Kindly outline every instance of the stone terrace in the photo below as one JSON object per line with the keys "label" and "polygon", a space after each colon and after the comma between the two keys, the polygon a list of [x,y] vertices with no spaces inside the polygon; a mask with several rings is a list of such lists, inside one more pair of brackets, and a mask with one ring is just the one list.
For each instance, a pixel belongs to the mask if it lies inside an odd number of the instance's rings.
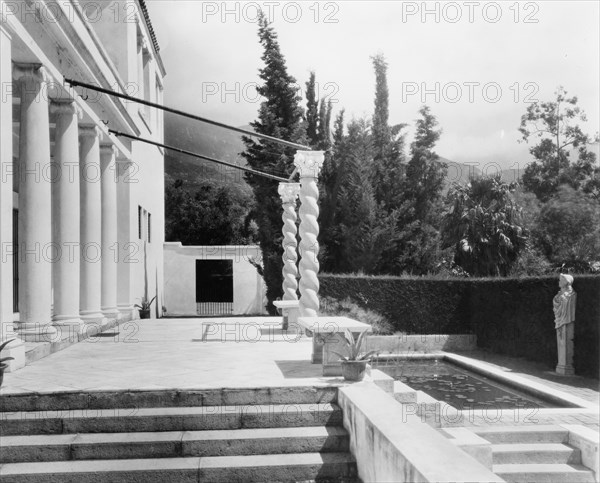
{"label": "stone terrace", "polygon": [[[12,394],[117,390],[140,390],[279,387],[294,386],[336,386],[344,383],[341,377],[323,377],[320,365],[310,363],[312,344],[310,339],[293,330],[283,334],[280,328],[281,317],[239,317],[235,318],[194,318],[138,320],[128,322],[37,361],[14,373],[6,373],[1,394]],[[462,354],[502,370],[527,378],[559,391],[566,392],[596,404],[599,398],[598,381],[579,377],[558,377],[546,367],[524,360],[475,351]],[[560,415],[561,409],[548,423],[582,424],[597,431],[599,426],[598,414]]]}

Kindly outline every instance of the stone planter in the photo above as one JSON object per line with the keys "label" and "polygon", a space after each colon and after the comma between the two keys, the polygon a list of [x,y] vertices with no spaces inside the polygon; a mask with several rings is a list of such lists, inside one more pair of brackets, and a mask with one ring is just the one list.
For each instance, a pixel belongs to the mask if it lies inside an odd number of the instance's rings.
{"label": "stone planter", "polygon": [[360,361],[341,361],[342,374],[345,380],[350,381],[361,381],[364,377],[366,371],[366,367],[369,361],[364,360]]}

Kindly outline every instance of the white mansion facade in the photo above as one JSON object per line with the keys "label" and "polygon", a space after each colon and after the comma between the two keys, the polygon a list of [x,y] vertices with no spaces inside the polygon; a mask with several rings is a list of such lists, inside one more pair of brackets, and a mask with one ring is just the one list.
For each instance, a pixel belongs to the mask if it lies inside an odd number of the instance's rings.
{"label": "white mansion facade", "polygon": [[163,112],[93,91],[70,87],[64,80],[69,78],[161,104],[165,72],[144,0],[89,1],[83,0],[0,0],[0,245],[2,258],[0,269],[0,342],[16,337],[7,352],[17,359],[11,363],[13,370],[24,364],[24,341],[52,341],[113,319],[138,317],[133,305],[145,296],[156,297],[151,313],[158,316],[162,305],[164,222],[164,153],[155,146],[108,134],[109,129],[159,142],[163,140]]}

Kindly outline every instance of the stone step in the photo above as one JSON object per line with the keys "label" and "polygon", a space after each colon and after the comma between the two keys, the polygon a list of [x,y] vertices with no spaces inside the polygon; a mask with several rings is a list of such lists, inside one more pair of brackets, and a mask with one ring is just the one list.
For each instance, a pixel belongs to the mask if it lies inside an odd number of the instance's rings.
{"label": "stone step", "polygon": [[270,428],[203,431],[184,431],[117,433],[71,434],[20,436],[3,436],[1,444],[0,463],[15,463],[53,461],[114,459],[166,458],[197,456],[221,456],[329,452],[343,452],[349,449],[349,435],[342,427],[309,426],[311,427]]}
{"label": "stone step", "polygon": [[568,431],[558,426],[550,425],[534,425],[530,426],[510,427],[505,426],[493,427],[480,427],[472,428],[473,432],[492,443],[504,444],[502,443],[566,443],[568,440]]}
{"label": "stone step", "polygon": [[595,480],[593,472],[581,465],[555,464],[501,464],[497,465],[493,465],[492,471],[505,480],[510,483],[594,483]]}
{"label": "stone step", "polygon": [[495,444],[491,445],[493,462],[495,464],[525,464],[544,463],[581,464],[581,451],[561,443],[531,443],[529,444]]}
{"label": "stone step", "polygon": [[188,431],[311,426],[339,426],[343,423],[341,409],[335,404],[323,403],[318,404],[249,405],[245,406],[221,406],[111,409],[51,411],[31,411],[0,413],[0,432],[3,436],[45,434],[142,432]]}
{"label": "stone step", "polygon": [[303,453],[301,454],[233,456],[110,460],[22,463],[5,464],[1,467],[2,483],[40,482],[47,483],[131,483],[195,482],[243,482],[327,480],[332,481],[342,481],[346,479],[354,479],[356,475],[356,463],[349,453]]}
{"label": "stone step", "polygon": [[36,393],[22,394],[4,394],[0,400],[0,412],[33,411],[48,411],[78,409],[143,408],[160,407],[224,406],[237,405],[302,404],[336,403],[337,399],[337,387],[293,386],[295,387],[226,388],[194,390],[118,391],[68,392],[41,394]]}

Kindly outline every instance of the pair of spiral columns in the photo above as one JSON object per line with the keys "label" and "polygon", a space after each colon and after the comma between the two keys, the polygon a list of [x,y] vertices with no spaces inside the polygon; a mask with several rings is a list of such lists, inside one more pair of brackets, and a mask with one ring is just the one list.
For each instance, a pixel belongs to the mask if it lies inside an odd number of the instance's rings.
{"label": "pair of spiral columns", "polygon": [[[318,238],[319,231],[318,218],[319,213],[318,200],[319,194],[317,182],[324,159],[324,153],[320,151],[298,151],[295,156],[294,164],[300,176],[300,183],[280,183],[278,191],[282,200],[283,210],[282,218],[283,222],[283,301],[297,301],[298,284],[300,293],[299,310],[299,317],[314,317],[318,315],[319,309],[319,301],[318,297],[319,285],[318,277],[319,269],[318,255],[319,251]],[[297,247],[296,208],[296,203],[299,196],[300,206],[298,212],[300,219],[299,231],[300,235],[300,243]],[[298,265],[298,252],[300,256],[300,262]]]}

